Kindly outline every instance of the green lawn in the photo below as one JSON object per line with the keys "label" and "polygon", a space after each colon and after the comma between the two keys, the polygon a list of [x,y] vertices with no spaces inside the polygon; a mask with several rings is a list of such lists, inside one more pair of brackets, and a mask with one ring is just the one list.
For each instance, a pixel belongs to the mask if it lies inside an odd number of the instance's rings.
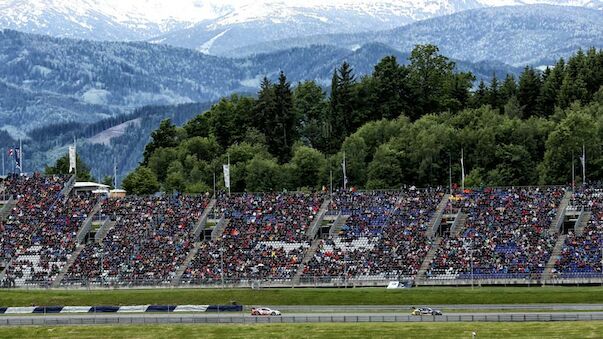
{"label": "green lawn", "polygon": [[267,289],[261,290],[239,289],[164,289],[71,291],[61,290],[0,290],[0,306],[61,305],[133,305],[156,304],[222,304],[234,301],[244,305],[414,305],[437,304],[509,304],[532,303],[603,303],[603,287],[506,287],[456,288],[440,287],[442,288],[418,288],[398,290],[388,290],[382,288],[332,289]]}
{"label": "green lawn", "polygon": [[153,325],[141,326],[137,325],[52,327],[16,327],[2,328],[2,338],[31,338],[35,337],[78,338],[187,338],[195,337],[204,338],[352,338],[470,338],[473,331],[477,333],[477,338],[600,338],[603,331],[603,322],[563,322],[549,323],[428,323],[373,323],[351,324],[347,323],[325,324],[287,324],[243,325]]}

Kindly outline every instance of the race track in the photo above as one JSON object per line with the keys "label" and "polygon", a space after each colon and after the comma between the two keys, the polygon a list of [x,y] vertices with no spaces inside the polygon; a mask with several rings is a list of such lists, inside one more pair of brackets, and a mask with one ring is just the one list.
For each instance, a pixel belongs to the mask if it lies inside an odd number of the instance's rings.
{"label": "race track", "polygon": [[165,324],[172,323],[187,324],[201,324],[206,323],[210,324],[223,323],[244,324],[267,323],[291,323],[378,322],[492,322],[565,321],[598,321],[603,320],[603,312],[503,312],[485,313],[481,312],[444,314],[443,316],[413,316],[401,313],[372,313],[353,312],[349,313],[297,313],[271,317],[259,317],[241,313],[231,314],[206,313],[202,314],[177,314],[173,313],[157,314],[76,314],[52,315],[7,315],[0,317],[0,326],[46,325],[44,326],[65,325],[123,324]]}

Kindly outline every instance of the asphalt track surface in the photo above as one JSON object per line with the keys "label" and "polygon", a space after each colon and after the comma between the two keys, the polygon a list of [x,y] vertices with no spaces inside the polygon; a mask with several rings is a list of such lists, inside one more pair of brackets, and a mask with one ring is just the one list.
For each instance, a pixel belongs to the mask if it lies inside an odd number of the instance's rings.
{"label": "asphalt track surface", "polygon": [[92,325],[109,324],[113,325],[144,324],[218,324],[222,323],[235,324],[280,323],[322,323],[345,322],[349,323],[366,322],[520,322],[537,321],[541,322],[550,321],[603,321],[603,312],[586,312],[487,312],[452,313],[441,316],[413,316],[406,313],[365,313],[361,312],[339,313],[293,313],[280,316],[253,316],[241,313],[229,314],[224,313],[182,314],[176,313],[154,314],[129,314],[125,313],[99,314],[7,315],[0,317],[0,326],[13,326],[36,325],[52,326],[61,325]]}

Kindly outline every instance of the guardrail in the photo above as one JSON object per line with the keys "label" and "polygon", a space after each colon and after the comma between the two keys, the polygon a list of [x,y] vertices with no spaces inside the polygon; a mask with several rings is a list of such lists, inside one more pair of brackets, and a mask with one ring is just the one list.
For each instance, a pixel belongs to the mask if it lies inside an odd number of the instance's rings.
{"label": "guardrail", "polygon": [[122,324],[190,323],[219,324],[227,323],[242,324],[301,323],[357,323],[376,322],[381,323],[392,322],[541,322],[564,321],[598,321],[603,320],[603,313],[577,313],[568,313],[482,314],[470,314],[433,316],[389,315],[327,315],[290,315],[266,317],[239,315],[213,315],[171,314],[150,316],[144,315],[117,315],[113,316],[103,315],[50,316],[0,317],[0,324],[5,326],[28,325],[77,325]]}

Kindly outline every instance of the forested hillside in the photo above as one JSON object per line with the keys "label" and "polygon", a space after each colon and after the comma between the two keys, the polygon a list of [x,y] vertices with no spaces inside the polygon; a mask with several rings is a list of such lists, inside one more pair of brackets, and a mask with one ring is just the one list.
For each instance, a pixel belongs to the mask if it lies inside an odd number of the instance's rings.
{"label": "forested hillside", "polygon": [[[238,59],[222,58],[205,55],[196,51],[146,43],[100,42],[54,38],[0,29],[0,127],[13,133],[15,137],[20,132],[24,134],[32,129],[62,122],[92,123],[111,117],[132,112],[134,108],[150,105],[175,105],[183,103],[215,101],[233,93],[256,93],[263,75],[275,81],[280,70],[285,71],[292,82],[312,79],[327,86],[332,70],[346,60],[357,69],[357,76],[369,74],[373,65],[386,55],[400,54],[387,46],[371,44],[353,51],[330,46],[314,46],[281,51]],[[494,72],[513,72],[512,68],[500,63],[480,63],[474,66],[470,63],[460,62],[460,66],[475,73],[478,77],[489,76]]]}
{"label": "forested hillside", "polygon": [[572,153],[576,160],[585,144],[590,180],[603,179],[600,165],[603,160],[600,143],[603,128],[603,50],[579,51],[567,61],[559,60],[554,67],[541,72],[527,66],[518,78],[508,75],[503,79],[494,77],[472,91],[473,74],[456,71],[454,64],[431,44],[414,48],[407,65],[401,65],[395,57],[386,57],[375,66],[371,76],[358,78],[349,64],[344,63],[334,72],[329,95],[312,80],[293,87],[283,72],[275,83],[264,79],[257,97],[234,96],[223,99],[204,114],[197,116],[179,129],[166,119],[153,134],[151,142],[146,146],[141,166],[127,177],[123,184],[131,193],[144,193],[150,190],[201,192],[212,189],[214,172],[221,187],[221,167],[230,156],[233,191],[257,191],[306,188],[315,189],[328,185],[331,172],[336,188],[342,185],[342,162],[345,155],[349,185],[364,188],[394,188],[404,184],[421,186],[448,185],[449,165],[456,183],[460,176],[460,151],[464,148],[467,185],[569,184],[571,177]]}

